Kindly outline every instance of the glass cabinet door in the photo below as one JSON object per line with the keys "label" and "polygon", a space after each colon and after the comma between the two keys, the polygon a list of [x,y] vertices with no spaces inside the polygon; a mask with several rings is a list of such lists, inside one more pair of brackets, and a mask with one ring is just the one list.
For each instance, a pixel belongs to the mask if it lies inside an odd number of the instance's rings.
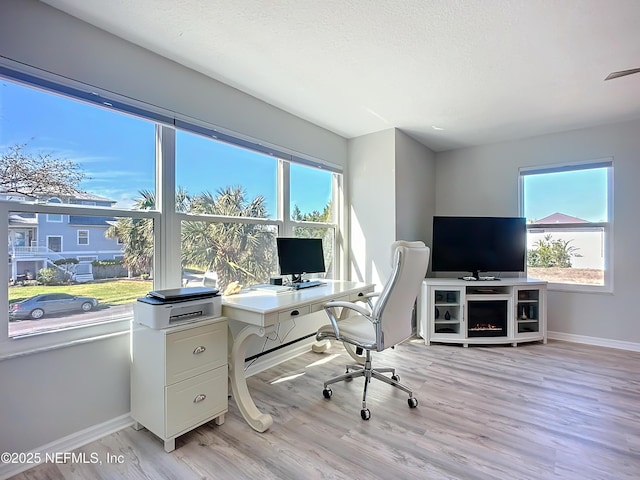
{"label": "glass cabinet door", "polygon": [[532,333],[536,334],[540,332],[540,290],[536,289],[516,288],[516,309],[514,313],[516,328],[516,336],[525,336]]}
{"label": "glass cabinet door", "polygon": [[462,289],[450,288],[445,289],[439,288],[431,288],[432,299],[430,304],[433,305],[432,311],[427,313],[431,316],[432,335],[448,335],[459,336],[464,333],[463,323],[464,313],[464,294]]}

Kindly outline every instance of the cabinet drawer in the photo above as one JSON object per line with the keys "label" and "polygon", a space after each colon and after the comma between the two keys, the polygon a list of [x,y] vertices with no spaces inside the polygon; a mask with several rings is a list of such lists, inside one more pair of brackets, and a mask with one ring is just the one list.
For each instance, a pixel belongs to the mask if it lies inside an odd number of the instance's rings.
{"label": "cabinet drawer", "polygon": [[[318,302],[320,303],[315,303],[311,305],[311,313],[316,313],[314,312],[322,311],[327,302]],[[344,296],[335,298],[334,298],[330,301],[350,301],[350,297],[347,295]]]}
{"label": "cabinet drawer", "polygon": [[293,318],[297,318],[301,316],[306,315],[310,313],[310,306],[308,305],[295,308],[285,311],[278,313],[278,321],[280,322],[288,320]]}
{"label": "cabinet drawer", "polygon": [[172,437],[191,429],[200,424],[227,411],[228,407],[227,374],[227,369],[226,365],[172,385],[166,388],[166,437]]}
{"label": "cabinet drawer", "polygon": [[165,385],[170,385],[214,368],[227,364],[227,321],[221,321],[216,323],[183,330],[166,335],[166,374]]}
{"label": "cabinet drawer", "polygon": [[360,292],[356,293],[350,294],[349,301],[354,302],[361,300],[363,300],[363,295],[364,297],[365,292]]}

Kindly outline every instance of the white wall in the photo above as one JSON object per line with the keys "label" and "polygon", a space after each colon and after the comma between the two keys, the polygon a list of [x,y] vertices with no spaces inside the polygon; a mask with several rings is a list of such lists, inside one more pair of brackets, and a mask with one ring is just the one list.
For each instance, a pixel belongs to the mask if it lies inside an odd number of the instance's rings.
{"label": "white wall", "polygon": [[349,204],[351,280],[374,282],[379,288],[390,273],[389,260],[389,246],[396,238],[395,139],[395,129],[390,129],[349,140],[348,145],[349,164],[347,177]]}
{"label": "white wall", "polygon": [[637,318],[638,272],[640,268],[638,249],[640,242],[640,223],[637,218],[640,201],[640,120],[537,137],[511,142],[438,153],[436,159],[436,215],[518,215],[518,167],[581,161],[613,156],[613,217],[613,294],[594,294],[553,291],[549,293],[548,330],[578,338],[582,336],[640,344],[640,323]]}
{"label": "white wall", "polygon": [[351,279],[375,283],[379,287],[384,284],[391,272],[390,257],[390,244],[396,240],[421,240],[430,243],[432,218],[435,207],[435,153],[397,129],[390,129],[349,140],[349,165],[347,179],[349,187],[351,256]]}
{"label": "white wall", "polygon": [[[0,19],[0,57],[35,67],[110,91],[169,109],[266,142],[340,165],[347,164],[347,143],[345,139],[236,90],[126,42],[34,0],[2,0]],[[0,361],[0,451],[25,452],[129,412],[129,335],[113,339]]]}
{"label": "white wall", "polygon": [[435,210],[435,153],[400,130],[396,130],[395,148],[396,164],[396,240],[421,240],[430,246],[432,234],[432,220]]}
{"label": "white wall", "polygon": [[114,338],[42,353],[28,355],[0,362],[0,452],[26,452],[96,424],[109,421],[130,411],[129,377],[129,334]]}

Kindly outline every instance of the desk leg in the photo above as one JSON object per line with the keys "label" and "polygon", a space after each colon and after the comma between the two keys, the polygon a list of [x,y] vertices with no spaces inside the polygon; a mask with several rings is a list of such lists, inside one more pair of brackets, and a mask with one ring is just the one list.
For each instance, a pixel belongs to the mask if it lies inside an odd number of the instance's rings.
{"label": "desk leg", "polygon": [[250,340],[255,336],[262,337],[268,332],[265,328],[249,325],[241,330],[233,340],[229,362],[229,376],[231,387],[233,397],[242,415],[249,425],[255,430],[259,432],[264,432],[273,424],[273,420],[270,415],[261,413],[256,406],[252,399],[247,386],[244,370],[244,361],[246,357],[246,350]]}

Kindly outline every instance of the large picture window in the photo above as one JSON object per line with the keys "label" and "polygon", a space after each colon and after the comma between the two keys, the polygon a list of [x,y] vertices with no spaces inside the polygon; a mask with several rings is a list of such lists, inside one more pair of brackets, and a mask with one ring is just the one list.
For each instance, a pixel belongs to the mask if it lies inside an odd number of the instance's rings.
{"label": "large picture window", "polygon": [[577,164],[541,167],[521,170],[522,211],[527,220],[527,276],[545,280],[556,286],[575,290],[610,289],[611,285],[610,249],[611,241],[612,194],[611,190],[612,161],[607,159]]}
{"label": "large picture window", "polygon": [[334,255],[339,222],[334,207],[340,172],[330,165],[220,133],[207,126],[197,127],[169,117],[157,107],[126,103],[131,99],[101,97],[101,93],[58,78],[57,83],[21,73],[1,82],[0,151],[0,221],[9,240],[9,262],[0,271],[6,272],[8,283],[5,307],[10,313],[8,321],[0,321],[0,352],[22,351],[128,330],[135,300],[153,289],[208,284],[222,288],[234,281],[244,286],[268,282],[270,277],[279,273],[275,241],[276,236],[322,237],[328,278],[338,278]]}
{"label": "large picture window", "polygon": [[[123,329],[131,318],[133,302],[152,288],[150,261],[145,265],[129,253],[114,235],[116,227],[129,222],[146,220],[131,217],[139,191],[154,192],[156,178],[155,123],[28,85],[3,78],[0,88],[2,111],[0,118],[0,160],[3,174],[0,179],[9,244],[7,278],[8,321],[0,338],[20,339],[20,343],[10,344],[10,350],[37,342],[46,343],[44,333],[57,333],[49,342],[94,335],[92,327],[120,322]],[[144,255],[152,258],[154,245],[150,243]],[[153,213],[140,213],[151,223]],[[113,261],[114,255],[123,255],[123,261]],[[87,333],[81,334],[77,327],[83,327]]]}

